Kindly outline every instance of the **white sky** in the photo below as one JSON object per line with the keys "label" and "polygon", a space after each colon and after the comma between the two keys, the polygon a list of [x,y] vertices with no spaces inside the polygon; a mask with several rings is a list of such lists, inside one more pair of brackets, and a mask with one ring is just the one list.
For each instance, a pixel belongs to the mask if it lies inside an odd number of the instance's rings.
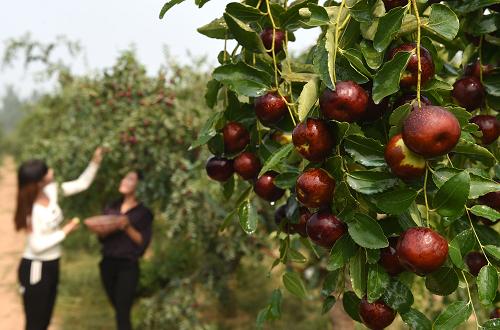
{"label": "white sky", "polygon": [[[5,0],[0,13],[0,55],[3,55],[6,40],[13,37],[19,37],[28,32],[32,34],[32,39],[44,42],[54,41],[56,36],[65,35],[69,40],[79,41],[85,50],[86,60],[81,58],[72,65],[73,72],[82,73],[90,70],[111,66],[121,50],[127,49],[134,44],[141,62],[145,64],[150,72],[155,72],[164,61],[163,47],[167,46],[172,54],[181,61],[185,60],[188,51],[197,56],[208,55],[210,59],[214,59],[223,46],[223,41],[208,38],[198,33],[195,29],[222,15],[225,5],[231,1],[215,0],[210,1],[200,10],[194,4],[194,0],[187,0],[183,3],[172,8],[163,20],[159,20],[158,14],[165,1],[157,0],[28,0],[9,1]],[[33,82],[32,72],[25,72],[21,61],[11,68],[0,70],[0,96],[6,85],[11,84],[24,96],[29,95],[34,90],[46,90],[53,86],[53,82]],[[291,50],[301,50],[311,45],[316,39],[317,31],[308,31],[297,34],[297,41],[291,44]],[[65,57],[65,62],[69,62],[69,57]]]}

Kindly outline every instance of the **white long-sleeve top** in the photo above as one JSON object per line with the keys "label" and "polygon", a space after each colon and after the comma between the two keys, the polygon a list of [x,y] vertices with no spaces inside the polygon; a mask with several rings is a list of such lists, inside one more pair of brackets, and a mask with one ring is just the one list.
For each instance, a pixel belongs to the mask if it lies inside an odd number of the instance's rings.
{"label": "white long-sleeve top", "polygon": [[[36,203],[33,206],[30,222],[32,230],[28,233],[23,258],[44,261],[59,259],[61,255],[61,249],[60,244],[65,238],[65,233],[61,230],[60,225],[63,220],[63,214],[58,202],[58,184],[54,182],[45,186],[44,191],[50,201],[47,206]],[[64,196],[68,196],[73,195],[88,189],[94,179],[98,169],[99,165],[91,161],[88,166],[78,179],[61,184],[61,191]]]}

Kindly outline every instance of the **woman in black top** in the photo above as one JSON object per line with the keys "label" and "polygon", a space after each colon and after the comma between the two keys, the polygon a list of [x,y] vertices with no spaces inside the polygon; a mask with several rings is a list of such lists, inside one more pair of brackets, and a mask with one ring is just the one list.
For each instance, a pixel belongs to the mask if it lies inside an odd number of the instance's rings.
{"label": "woman in black top", "polygon": [[139,277],[139,269],[138,260],[144,253],[151,240],[153,215],[151,211],[136,199],[136,189],[142,177],[138,171],[130,171],[122,180],[119,187],[122,198],[108,205],[104,211],[104,215],[117,215],[121,230],[105,235],[100,235],[99,239],[102,244],[102,259],[99,265],[102,282],[115,311],[117,330],[131,330],[130,314]]}

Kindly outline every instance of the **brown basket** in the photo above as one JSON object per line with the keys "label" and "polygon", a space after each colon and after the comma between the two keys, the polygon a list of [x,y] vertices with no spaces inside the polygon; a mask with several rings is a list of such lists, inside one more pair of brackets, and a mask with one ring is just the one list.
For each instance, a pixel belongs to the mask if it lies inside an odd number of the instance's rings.
{"label": "brown basket", "polygon": [[118,216],[114,215],[101,215],[85,219],[84,223],[89,230],[99,235],[107,235],[111,233],[115,232],[121,229],[121,224]]}

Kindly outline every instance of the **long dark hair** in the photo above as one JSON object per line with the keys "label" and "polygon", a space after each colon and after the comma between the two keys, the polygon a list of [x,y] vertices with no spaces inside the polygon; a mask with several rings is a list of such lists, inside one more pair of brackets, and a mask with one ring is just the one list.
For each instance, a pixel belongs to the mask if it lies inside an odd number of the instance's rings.
{"label": "long dark hair", "polygon": [[27,219],[31,214],[34,202],[40,191],[39,183],[45,176],[48,172],[49,168],[45,162],[40,160],[30,160],[22,163],[18,170],[18,184],[17,205],[14,219],[16,231],[27,228],[28,226]]}

